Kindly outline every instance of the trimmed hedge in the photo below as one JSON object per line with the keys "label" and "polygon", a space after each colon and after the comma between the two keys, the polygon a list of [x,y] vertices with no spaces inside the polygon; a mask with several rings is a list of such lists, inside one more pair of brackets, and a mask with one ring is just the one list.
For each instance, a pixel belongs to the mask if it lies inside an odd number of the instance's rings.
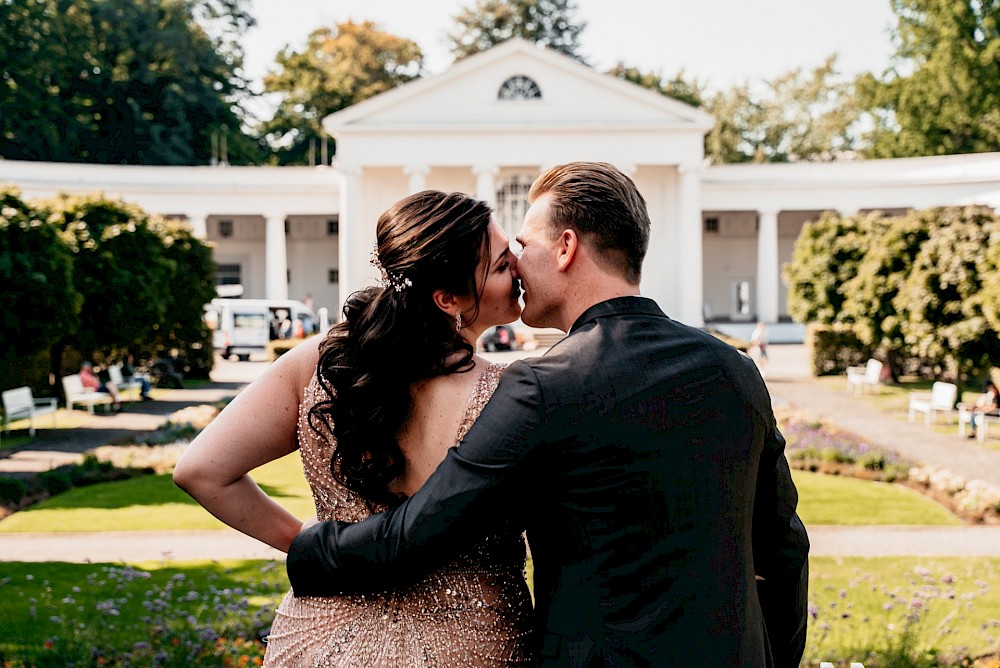
{"label": "trimmed hedge", "polygon": [[872,357],[875,351],[863,343],[850,328],[842,326],[832,326],[810,325],[807,329],[806,338],[809,354],[809,360],[812,373],[816,376],[846,374],[847,367],[864,365],[868,359]]}

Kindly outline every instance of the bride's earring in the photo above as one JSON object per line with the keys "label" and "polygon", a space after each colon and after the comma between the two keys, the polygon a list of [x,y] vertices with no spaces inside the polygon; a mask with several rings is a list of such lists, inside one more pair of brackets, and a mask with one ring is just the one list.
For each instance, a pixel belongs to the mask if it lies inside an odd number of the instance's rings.
{"label": "bride's earring", "polygon": [[463,326],[461,312],[456,310],[455,317],[455,329],[456,333],[460,332]]}

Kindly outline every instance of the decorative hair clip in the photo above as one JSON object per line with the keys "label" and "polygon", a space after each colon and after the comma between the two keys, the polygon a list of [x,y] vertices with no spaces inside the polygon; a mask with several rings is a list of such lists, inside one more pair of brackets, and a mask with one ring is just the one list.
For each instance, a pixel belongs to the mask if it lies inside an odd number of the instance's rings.
{"label": "decorative hair clip", "polygon": [[381,278],[377,281],[379,286],[383,288],[391,288],[400,293],[408,287],[412,287],[412,283],[410,279],[406,277],[401,273],[397,274],[391,274],[384,268],[378,256],[377,247],[377,242],[373,247],[370,257],[370,264],[379,271]]}

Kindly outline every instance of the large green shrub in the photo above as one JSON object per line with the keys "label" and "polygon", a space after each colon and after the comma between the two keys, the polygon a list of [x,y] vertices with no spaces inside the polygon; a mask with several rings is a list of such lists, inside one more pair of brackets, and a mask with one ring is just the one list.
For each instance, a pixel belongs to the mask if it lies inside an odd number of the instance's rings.
{"label": "large green shrub", "polygon": [[845,326],[810,325],[807,329],[806,341],[809,352],[809,359],[812,372],[816,376],[845,374],[848,367],[863,365],[872,354],[872,348],[862,342],[852,328]]}
{"label": "large green shrub", "polygon": [[30,373],[38,354],[78,325],[83,297],[75,288],[73,253],[57,226],[48,223],[43,214],[21,199],[18,189],[0,186],[0,286],[0,371],[1,389],[28,384],[37,374]]}

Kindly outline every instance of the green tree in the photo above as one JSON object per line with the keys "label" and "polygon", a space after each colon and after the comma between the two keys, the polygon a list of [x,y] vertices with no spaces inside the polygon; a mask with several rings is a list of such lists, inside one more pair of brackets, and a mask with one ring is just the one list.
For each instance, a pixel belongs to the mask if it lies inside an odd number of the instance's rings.
{"label": "green tree", "polygon": [[581,61],[586,62],[580,54],[579,36],[587,25],[576,18],[577,5],[572,0],[477,0],[474,4],[466,7],[454,18],[456,25],[454,30],[447,35],[451,51],[457,60],[488,49],[514,37],[518,37],[540,44]]}
{"label": "green tree", "polygon": [[698,108],[703,107],[705,90],[702,84],[696,80],[689,81],[685,78],[683,70],[679,71],[673,78],[668,79],[658,72],[644,72],[635,67],[628,67],[620,60],[607,74],[626,80]]}
{"label": "green tree", "polygon": [[705,109],[716,117],[717,124],[706,138],[706,154],[715,163],[823,161],[831,161],[850,154],[854,149],[853,128],[860,115],[851,84],[837,80],[836,56],[830,56],[823,64],[809,72],[795,69],[767,83],[766,91],[759,94],[752,92],[748,84],[737,85],[729,91],[717,94],[708,101]]}
{"label": "green tree", "polygon": [[215,297],[215,268],[211,247],[193,235],[189,228],[176,222],[154,219],[150,224],[164,242],[164,258],[171,263],[172,272],[167,295],[166,316],[162,322],[154,325],[151,339],[144,341],[144,347],[154,352],[162,350],[176,350],[187,365],[182,369],[186,377],[207,378],[213,362],[213,352],[211,335],[204,318],[204,306]]}
{"label": "green tree", "polygon": [[996,238],[1000,219],[990,211],[979,207],[933,209],[932,213],[938,220],[928,239],[922,245],[910,272],[894,300],[895,307],[902,319],[901,328],[908,344],[914,353],[936,367],[939,374],[952,374],[959,384],[988,371],[1000,357],[1000,335],[985,316],[983,288],[989,281],[995,281],[984,252],[991,238]]}
{"label": "green tree", "polygon": [[855,275],[868,247],[870,221],[864,217],[844,217],[827,212],[817,221],[806,224],[795,244],[791,261],[783,270],[784,280],[789,289],[787,301],[789,313],[796,322],[822,324],[850,323],[843,308],[847,296],[842,287]]}
{"label": "green tree", "polygon": [[332,28],[322,28],[311,33],[304,49],[299,52],[286,47],[276,58],[278,69],[264,77],[265,92],[279,94],[281,100],[272,119],[263,124],[263,131],[276,151],[278,164],[310,164],[310,156],[326,135],[321,126],[322,119],[327,115],[419,77],[423,56],[415,42],[382,31],[372,22],[343,22]]}
{"label": "green tree", "polygon": [[[237,75],[242,59],[232,33],[243,30],[253,22],[240,8],[245,0],[35,0],[31,2],[0,3],[0,109],[0,156],[14,159],[127,164],[207,164],[211,158],[213,138],[227,137],[229,161],[236,163],[259,162],[263,157],[261,144],[242,129],[248,119],[239,106],[247,94],[245,82]],[[198,18],[210,24],[210,32],[198,22]]]}
{"label": "green tree", "polygon": [[0,350],[4,351],[4,362],[11,364],[46,349],[66,332],[75,330],[79,322],[79,314],[83,299],[73,284],[73,254],[57,227],[48,223],[33,207],[25,203],[15,188],[0,188],[0,283],[4,286],[0,293]]}
{"label": "green tree", "polygon": [[[99,195],[62,196],[46,204],[50,221],[66,232],[74,253],[74,283],[84,297],[78,330],[69,333],[62,343],[69,343],[88,356],[96,350],[127,346],[149,339],[158,325],[163,322],[172,299],[170,281],[175,269],[166,257],[164,240],[150,224],[148,216],[137,207]],[[52,360],[60,360],[60,355],[52,354]]]}
{"label": "green tree", "polygon": [[1000,0],[890,0],[897,19],[895,33],[896,51],[892,67],[880,79],[870,74],[859,77],[858,88],[865,108],[870,110],[874,128],[866,138],[865,154],[870,157],[883,158],[994,151],[1000,148]]}
{"label": "green tree", "polygon": [[984,258],[984,271],[986,278],[984,282],[982,295],[983,299],[983,313],[992,330],[1000,332],[1000,228],[994,228]]}
{"label": "green tree", "polygon": [[845,282],[842,291],[846,297],[843,307],[844,319],[854,322],[852,327],[860,341],[871,349],[881,351],[893,378],[897,380],[904,360],[908,357],[909,348],[904,337],[901,316],[896,310],[895,298],[910,272],[915,259],[938,219],[932,210],[912,211],[903,217],[881,218],[878,213],[869,214],[867,236],[869,240],[866,252],[857,266],[856,275]]}

